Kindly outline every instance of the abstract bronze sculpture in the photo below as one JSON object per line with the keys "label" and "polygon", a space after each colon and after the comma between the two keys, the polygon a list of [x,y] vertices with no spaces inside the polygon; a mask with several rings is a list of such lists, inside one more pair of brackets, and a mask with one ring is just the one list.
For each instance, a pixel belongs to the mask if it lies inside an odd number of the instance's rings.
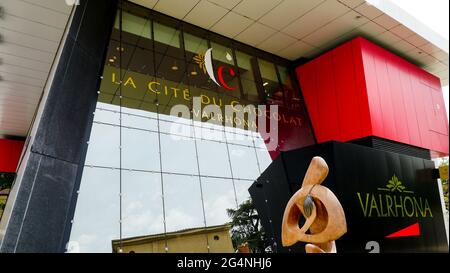
{"label": "abstract bronze sculpture", "polygon": [[[307,253],[336,253],[335,241],[347,232],[347,226],[344,211],[339,201],[332,191],[321,185],[328,173],[328,167],[324,159],[320,157],[314,157],[311,162],[308,168],[301,187],[290,199],[284,212],[282,226],[282,242],[283,246],[290,246],[299,241],[308,243],[305,247]],[[299,225],[299,219],[303,215],[306,221],[300,229]]]}

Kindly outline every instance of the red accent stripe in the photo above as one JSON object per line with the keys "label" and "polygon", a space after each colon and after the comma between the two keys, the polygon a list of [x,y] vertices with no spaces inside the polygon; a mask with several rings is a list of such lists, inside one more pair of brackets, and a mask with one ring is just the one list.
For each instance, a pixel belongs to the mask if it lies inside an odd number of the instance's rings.
{"label": "red accent stripe", "polygon": [[24,144],[25,141],[4,139],[0,139],[0,172],[15,172],[17,167]]}
{"label": "red accent stripe", "polygon": [[414,224],[409,226],[391,234],[385,237],[386,238],[406,237],[419,236],[420,236],[420,228],[418,223],[416,223]]}

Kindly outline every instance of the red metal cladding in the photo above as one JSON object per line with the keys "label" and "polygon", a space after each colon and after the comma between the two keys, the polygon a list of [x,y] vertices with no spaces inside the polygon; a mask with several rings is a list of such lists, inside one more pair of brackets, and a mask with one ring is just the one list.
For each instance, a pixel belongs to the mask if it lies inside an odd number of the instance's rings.
{"label": "red metal cladding", "polygon": [[0,172],[15,172],[17,167],[22,150],[23,149],[24,141],[13,140],[5,139],[0,139]]}
{"label": "red metal cladding", "polygon": [[448,133],[448,122],[445,111],[444,101],[439,79],[427,72],[379,46],[372,43],[361,37],[357,37],[301,66],[296,71],[318,143],[331,140],[348,141],[369,136],[375,136],[431,150],[433,156],[448,155],[449,148]]}

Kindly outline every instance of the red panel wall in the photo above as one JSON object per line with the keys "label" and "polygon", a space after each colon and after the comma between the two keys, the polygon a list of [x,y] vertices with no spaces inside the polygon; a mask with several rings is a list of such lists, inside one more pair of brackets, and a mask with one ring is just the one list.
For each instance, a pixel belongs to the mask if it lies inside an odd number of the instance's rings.
{"label": "red panel wall", "polygon": [[336,48],[297,68],[297,74],[318,143],[332,140],[347,141],[369,136],[375,136],[428,149],[441,155],[448,154],[448,121],[446,117],[442,92],[439,79],[420,68],[376,45],[362,38],[358,37]]}
{"label": "red panel wall", "polygon": [[18,162],[24,145],[24,141],[12,140],[4,139],[0,139],[0,172],[15,172],[17,167]]}
{"label": "red panel wall", "polygon": [[371,125],[368,107],[367,93],[363,76],[361,53],[356,51],[351,43],[347,43],[322,55],[314,60],[297,68],[297,74],[316,137],[319,143],[331,140],[347,141],[371,135]]}

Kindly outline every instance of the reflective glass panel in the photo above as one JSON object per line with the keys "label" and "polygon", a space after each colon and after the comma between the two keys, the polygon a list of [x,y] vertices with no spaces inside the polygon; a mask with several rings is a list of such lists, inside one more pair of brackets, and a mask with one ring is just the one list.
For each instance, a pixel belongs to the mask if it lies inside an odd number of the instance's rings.
{"label": "reflective glass panel", "polygon": [[255,180],[254,179],[258,178],[259,174],[259,170],[257,164],[255,150],[254,148],[247,147],[230,144],[227,146],[229,147],[230,157],[233,173],[234,178],[249,179]]}
{"label": "reflective glass panel", "polygon": [[161,147],[162,167],[164,172],[174,173],[191,174],[198,174],[197,163],[197,158],[196,154],[195,143],[192,138],[176,137],[172,135],[165,135],[161,137]]}
{"label": "reflective glass panel", "polygon": [[[127,12],[123,12],[122,16],[122,30],[123,32],[127,32],[132,34],[150,39],[151,39],[151,35],[150,20],[132,14]],[[115,23],[115,27],[118,31],[119,30],[120,20],[119,13],[116,17]]]}
{"label": "reflective glass panel", "polygon": [[191,34],[185,32],[184,35],[184,42],[186,53],[187,60],[193,60],[194,56],[200,53],[204,55],[208,48],[208,44],[207,40]]}
{"label": "reflective glass panel", "polygon": [[69,244],[68,252],[112,252],[111,245],[111,241],[119,237],[120,228],[119,221],[120,220],[119,207],[119,170],[113,170],[109,168],[104,168],[88,167],[84,168],[73,222]]}
{"label": "reflective glass panel", "polygon": [[256,148],[256,152],[261,171],[263,171],[271,164],[272,160],[272,159],[268,151],[265,149]]}
{"label": "reflective glass panel", "polygon": [[205,226],[204,221],[199,180],[198,176],[163,174],[164,194],[164,200],[165,204],[167,232],[179,231],[185,229],[203,227]]}
{"label": "reflective glass panel", "polygon": [[236,51],[236,56],[237,60],[236,60],[241,80],[243,91],[246,96],[248,100],[257,102],[260,100],[257,89],[254,77],[254,71],[253,67],[255,64],[256,59],[248,54],[243,53],[239,51]]}
{"label": "reflective glass panel", "polygon": [[158,140],[158,134],[153,132],[126,128],[122,128],[122,167],[126,169],[153,171],[159,171],[160,169],[159,149]]}
{"label": "reflective glass panel", "polygon": [[207,226],[223,225],[231,221],[231,220],[227,212],[229,208],[236,209],[236,203],[233,184],[232,179],[204,178],[202,178],[202,185],[204,200],[205,211],[206,221]]}
{"label": "reflective glass panel", "polygon": [[94,123],[91,130],[91,134],[88,147],[88,150],[85,162],[86,165],[90,165],[108,167],[119,167],[120,159],[120,127],[118,126],[109,125],[97,123]]}
{"label": "reflective glass panel", "polygon": [[152,173],[148,172],[124,170],[122,173],[123,185],[122,189],[123,193],[122,208],[123,212],[122,223],[124,237],[131,237],[164,233],[162,197],[161,178],[159,173]]}
{"label": "reflective glass panel", "polygon": [[225,143],[211,141],[201,140],[197,140],[198,145],[198,149],[200,172],[202,175],[206,175],[222,177],[231,177],[230,166],[228,158],[228,154],[227,147]]}
{"label": "reflective glass panel", "polygon": [[275,64],[258,58],[259,67],[263,83],[263,87],[266,98],[271,104],[279,104],[283,103],[283,91],[280,86],[278,80],[277,72],[276,71]]}
{"label": "reflective glass panel", "polygon": [[[168,46],[176,48],[180,48],[181,47],[180,38],[180,34],[179,30],[156,22],[155,21],[153,25],[154,31],[154,40],[159,43]],[[162,53],[167,53],[162,49],[170,50],[170,48],[169,47],[165,47],[158,45],[158,47],[155,46],[155,50]]]}
{"label": "reflective glass panel", "polygon": [[237,199],[238,204],[241,204],[246,201],[250,199],[250,195],[248,191],[248,190],[253,183],[255,181],[251,180],[242,180],[236,179],[235,182],[236,193]]}

